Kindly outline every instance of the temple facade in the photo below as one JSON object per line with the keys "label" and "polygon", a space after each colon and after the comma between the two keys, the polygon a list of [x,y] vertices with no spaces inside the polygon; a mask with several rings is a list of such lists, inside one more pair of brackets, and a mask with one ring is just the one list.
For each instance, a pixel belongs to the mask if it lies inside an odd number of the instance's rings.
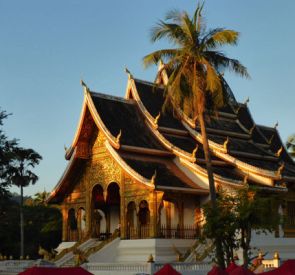
{"label": "temple facade", "polygon": [[[125,98],[116,97],[91,91],[83,82],[84,98],[80,119],[76,133],[71,146],[66,152],[68,166],[49,198],[50,203],[59,205],[63,219],[63,242],[79,242],[92,238],[104,240],[115,234],[119,235],[121,239],[147,239],[152,238],[175,239],[197,239],[203,220],[201,205],[209,200],[209,189],[201,135],[197,120],[188,117],[179,110],[163,110],[164,96],[164,87],[167,82],[167,75],[164,70],[154,83],[138,80],[129,73]],[[215,181],[215,185],[229,190],[237,190],[252,184],[270,194],[278,193],[282,201],[275,211],[281,211],[286,217],[285,225],[276,233],[285,237],[295,237],[295,198],[294,194],[295,164],[288,154],[275,127],[268,127],[256,124],[251,115],[246,103],[237,103],[232,96],[230,101],[206,122]],[[230,94],[230,88],[224,82],[224,89]]]}

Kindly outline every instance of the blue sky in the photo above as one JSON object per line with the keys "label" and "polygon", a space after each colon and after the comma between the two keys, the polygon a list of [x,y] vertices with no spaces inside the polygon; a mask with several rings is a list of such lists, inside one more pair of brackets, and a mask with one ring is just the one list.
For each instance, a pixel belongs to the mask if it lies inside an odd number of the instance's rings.
{"label": "blue sky", "polygon": [[[83,97],[82,89],[79,83],[81,77],[92,90],[120,96],[124,95],[127,79],[124,69],[125,65],[138,78],[154,80],[155,69],[143,70],[142,57],[146,54],[167,44],[163,43],[151,44],[149,37],[150,28],[170,10],[174,8],[193,11],[197,1],[177,0],[130,0],[126,1],[114,0],[79,0],[52,0],[48,1],[32,0],[0,0],[0,107],[14,114],[5,123],[4,127],[8,136],[19,138],[21,146],[33,148],[44,157],[36,172],[41,178],[35,186],[26,188],[25,193],[30,195],[45,189],[49,192],[55,186],[66,165],[64,158],[64,145],[70,146],[76,129]],[[226,73],[226,77],[238,100],[243,101],[249,96],[251,112],[257,123],[272,126],[279,120],[279,128],[283,141],[295,131],[294,85],[295,71],[295,61],[294,48],[295,33],[294,0],[279,1],[275,0],[218,0],[206,0],[205,11],[208,28],[225,27],[241,32],[239,46],[225,49],[229,56],[240,59],[250,72],[252,80],[244,80]]]}

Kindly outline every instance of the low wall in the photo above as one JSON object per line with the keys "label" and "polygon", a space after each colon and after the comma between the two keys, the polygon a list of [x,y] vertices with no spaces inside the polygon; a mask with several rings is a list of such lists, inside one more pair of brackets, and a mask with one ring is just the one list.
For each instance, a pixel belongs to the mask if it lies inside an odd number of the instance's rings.
{"label": "low wall", "polygon": [[[142,275],[144,274],[148,275],[152,275],[163,267],[165,263],[88,263],[83,265],[83,269],[84,268],[95,275],[112,275],[116,274],[121,275],[134,275],[138,274]],[[206,275],[211,268],[211,264],[207,263],[170,263],[174,269],[175,269],[183,275]]]}

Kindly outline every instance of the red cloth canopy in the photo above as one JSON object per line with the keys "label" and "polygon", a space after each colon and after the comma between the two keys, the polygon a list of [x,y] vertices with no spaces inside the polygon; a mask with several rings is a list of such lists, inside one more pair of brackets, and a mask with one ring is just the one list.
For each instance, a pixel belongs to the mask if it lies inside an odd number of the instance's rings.
{"label": "red cloth canopy", "polygon": [[213,266],[211,270],[206,274],[209,275],[228,275],[228,273],[226,271],[219,267],[215,266]]}
{"label": "red cloth canopy", "polygon": [[235,269],[229,272],[229,275],[254,275],[256,274],[251,271],[241,266],[237,266]]}
{"label": "red cloth canopy", "polygon": [[231,262],[227,268],[226,267],[226,272],[229,273],[238,267],[239,266],[234,263],[236,262]]}
{"label": "red cloth canopy", "polygon": [[58,275],[94,275],[81,267],[70,267],[66,268],[42,267],[32,267],[18,274],[21,275],[53,275],[51,274]]}
{"label": "red cloth canopy", "polygon": [[160,270],[153,274],[156,275],[181,275],[181,273],[180,273],[174,269],[173,268],[171,265],[167,264],[165,264]]}
{"label": "red cloth canopy", "polygon": [[288,260],[285,262],[279,267],[271,271],[266,272],[262,273],[259,274],[264,275],[294,275],[295,273],[295,260]]}

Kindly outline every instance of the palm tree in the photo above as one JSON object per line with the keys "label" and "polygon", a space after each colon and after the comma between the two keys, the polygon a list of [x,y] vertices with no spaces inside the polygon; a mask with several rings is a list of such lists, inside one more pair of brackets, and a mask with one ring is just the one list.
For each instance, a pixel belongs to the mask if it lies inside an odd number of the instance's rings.
{"label": "palm tree", "polygon": [[[180,12],[176,10],[170,11],[167,15],[164,21],[159,21],[157,25],[152,29],[151,36],[152,43],[165,38],[172,43],[174,47],[155,51],[145,56],[143,60],[145,67],[156,64],[162,59],[165,64],[163,68],[169,72],[169,77],[165,95],[166,95],[164,107],[180,108],[187,116],[198,119],[200,126],[208,176],[210,196],[212,207],[216,210],[216,192],[215,188],[209,148],[205,123],[205,115],[211,110],[224,104],[222,80],[222,75],[225,69],[227,69],[243,77],[249,77],[247,70],[238,60],[229,58],[219,50],[221,46],[237,44],[239,33],[230,29],[218,28],[207,31],[202,14],[203,5],[198,4],[196,10],[191,18],[187,12]],[[221,246],[219,241],[215,238],[217,254],[219,254],[219,264],[223,266]]]}
{"label": "palm tree", "polygon": [[14,155],[13,160],[9,169],[9,183],[20,187],[21,196],[20,209],[20,237],[21,241],[20,248],[20,256],[23,257],[24,255],[24,228],[23,205],[23,188],[31,184],[35,184],[39,177],[30,170],[38,165],[42,157],[36,152],[32,149],[26,149],[18,147],[14,149]]}

